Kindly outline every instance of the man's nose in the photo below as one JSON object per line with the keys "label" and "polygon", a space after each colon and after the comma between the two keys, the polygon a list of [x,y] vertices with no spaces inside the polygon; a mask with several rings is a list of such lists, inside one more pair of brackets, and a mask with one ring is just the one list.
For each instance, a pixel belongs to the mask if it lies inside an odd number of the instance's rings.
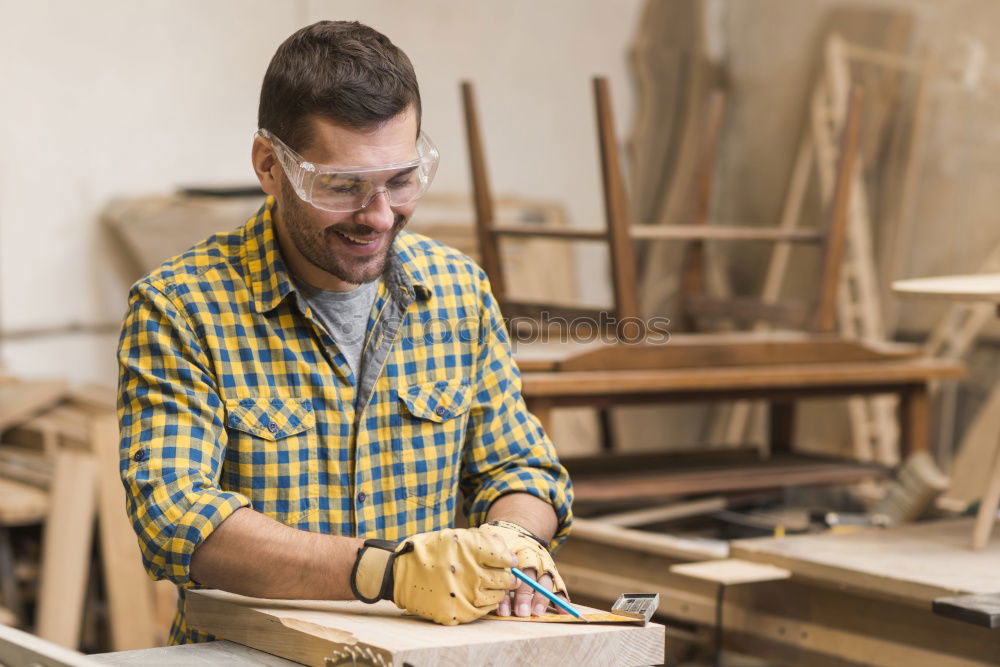
{"label": "man's nose", "polygon": [[380,233],[391,230],[395,219],[395,215],[389,203],[388,193],[383,190],[375,194],[373,198],[366,206],[355,213],[355,218],[358,223],[365,225]]}

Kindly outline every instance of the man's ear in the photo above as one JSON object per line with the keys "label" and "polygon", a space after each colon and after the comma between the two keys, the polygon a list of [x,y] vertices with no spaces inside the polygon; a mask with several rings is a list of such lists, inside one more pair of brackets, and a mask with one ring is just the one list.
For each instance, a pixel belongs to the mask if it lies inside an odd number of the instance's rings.
{"label": "man's ear", "polygon": [[258,135],[254,140],[252,147],[252,163],[254,171],[258,178],[262,189],[269,195],[276,196],[280,189],[281,166],[269,141]]}

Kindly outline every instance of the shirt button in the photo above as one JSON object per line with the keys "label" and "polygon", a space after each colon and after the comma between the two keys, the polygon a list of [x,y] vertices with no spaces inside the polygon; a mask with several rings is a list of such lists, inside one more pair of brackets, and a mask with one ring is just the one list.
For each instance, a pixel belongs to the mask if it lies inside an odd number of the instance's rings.
{"label": "shirt button", "polygon": [[133,456],[133,460],[137,462],[141,462],[145,460],[146,454],[144,450],[140,449],[135,452]]}
{"label": "shirt button", "polygon": [[436,414],[441,417],[445,417],[448,413],[446,409],[442,406],[438,406],[435,411]]}
{"label": "shirt button", "polygon": [[269,422],[267,427],[268,429],[271,433],[275,433],[279,430],[277,424],[273,422]]}
{"label": "shirt button", "polygon": [[367,497],[365,492],[359,492],[357,495],[357,501],[359,505],[365,504],[364,503]]}

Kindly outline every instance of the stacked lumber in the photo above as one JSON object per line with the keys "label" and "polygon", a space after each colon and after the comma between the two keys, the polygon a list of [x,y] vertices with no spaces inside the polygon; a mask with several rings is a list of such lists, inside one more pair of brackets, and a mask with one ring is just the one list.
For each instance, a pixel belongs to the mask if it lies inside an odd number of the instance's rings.
{"label": "stacked lumber", "polygon": [[[68,648],[103,648],[98,633],[100,610],[106,609],[112,650],[147,648],[164,643],[168,626],[154,611],[154,587],[142,568],[136,541],[124,509],[124,491],[118,476],[118,430],[113,390],[98,387],[72,388],[63,382],[27,381],[0,376],[0,597],[0,607],[6,608],[12,625],[32,629],[39,637]],[[105,605],[95,605],[88,594],[94,572],[92,556],[95,540],[103,575]]]}

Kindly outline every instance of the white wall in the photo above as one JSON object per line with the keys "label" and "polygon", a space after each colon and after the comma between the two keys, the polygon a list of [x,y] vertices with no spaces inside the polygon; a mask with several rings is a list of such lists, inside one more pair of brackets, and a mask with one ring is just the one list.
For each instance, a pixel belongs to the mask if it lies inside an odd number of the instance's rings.
{"label": "white wall", "polygon": [[563,202],[578,226],[599,226],[602,214],[590,76],[600,72],[611,77],[620,136],[624,137],[632,113],[626,54],[642,0],[508,0],[502,3],[438,0],[417,3],[388,0],[345,1],[183,0],[135,3],[122,0],[31,2],[0,0],[0,67],[3,96],[0,112],[0,329],[7,334],[75,325],[105,326],[105,332],[12,338],[0,342],[0,360],[6,372],[28,377],[59,376],[81,381],[115,382],[114,328],[123,313],[126,288],[111,245],[98,223],[98,212],[112,197],[169,191],[183,183],[243,183],[252,178],[248,157],[261,77],[277,45],[298,27],[319,19],[358,19],[383,31],[411,56],[421,84],[425,127],[441,148],[442,162],[434,189],[442,193],[470,190],[457,81],[469,77],[476,82],[495,193],[552,198]]}

